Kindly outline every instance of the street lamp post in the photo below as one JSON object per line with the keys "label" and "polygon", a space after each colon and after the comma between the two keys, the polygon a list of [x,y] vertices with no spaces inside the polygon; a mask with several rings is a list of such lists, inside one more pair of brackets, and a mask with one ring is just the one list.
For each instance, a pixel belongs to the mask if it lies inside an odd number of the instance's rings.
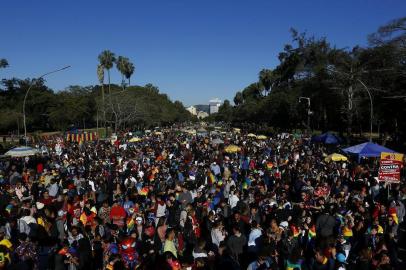
{"label": "street lamp post", "polygon": [[365,88],[365,89],[368,94],[370,101],[370,136],[369,140],[372,141],[372,137],[373,123],[373,103],[372,96],[367,86],[359,79],[356,80]]}
{"label": "street lamp post", "polygon": [[35,79],[32,79],[28,89],[24,97],[23,104],[23,116],[24,134],[24,138],[26,146],[27,144],[27,137],[26,120],[26,113],[25,108],[26,104],[26,100],[28,96],[29,92],[34,84],[34,81],[36,81],[43,78],[48,75],[70,68],[70,66],[65,66],[65,67],[49,72],[46,73],[42,75]]}
{"label": "street lamp post", "polygon": [[299,97],[299,102],[303,99],[307,100],[308,105],[307,112],[307,132],[309,136],[310,133],[310,123],[311,107],[311,99],[308,97]]}

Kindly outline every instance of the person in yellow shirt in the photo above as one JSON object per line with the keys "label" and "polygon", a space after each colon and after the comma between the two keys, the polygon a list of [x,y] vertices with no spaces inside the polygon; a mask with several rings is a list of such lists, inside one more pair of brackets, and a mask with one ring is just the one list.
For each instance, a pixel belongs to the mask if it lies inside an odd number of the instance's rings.
{"label": "person in yellow shirt", "polygon": [[177,250],[174,243],[175,233],[174,229],[173,228],[169,228],[166,233],[165,241],[164,246],[164,253],[168,251],[169,252],[171,252],[177,259]]}
{"label": "person in yellow shirt", "polygon": [[2,269],[6,267],[11,261],[10,254],[11,249],[12,251],[12,243],[6,238],[5,237],[6,231],[5,227],[0,227],[0,269]]}

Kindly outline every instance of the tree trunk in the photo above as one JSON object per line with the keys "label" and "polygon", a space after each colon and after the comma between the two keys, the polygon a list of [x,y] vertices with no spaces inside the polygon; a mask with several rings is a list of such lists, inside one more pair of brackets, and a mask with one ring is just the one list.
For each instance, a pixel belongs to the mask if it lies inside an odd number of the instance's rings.
{"label": "tree trunk", "polygon": [[105,96],[104,83],[102,83],[102,105],[103,119],[103,123],[105,130],[105,135],[107,138],[107,129],[106,118],[105,101]]}
{"label": "tree trunk", "polygon": [[130,76],[128,79],[128,86],[130,86]]}
{"label": "tree trunk", "polygon": [[[110,71],[111,70],[107,69],[108,73],[108,77],[109,89],[109,102],[111,105],[111,90],[110,75]],[[111,121],[110,123],[110,128],[111,126]]]}
{"label": "tree trunk", "polygon": [[109,89],[109,95],[111,95],[111,91],[110,78],[110,71],[111,70],[107,69],[108,73],[108,77]]}

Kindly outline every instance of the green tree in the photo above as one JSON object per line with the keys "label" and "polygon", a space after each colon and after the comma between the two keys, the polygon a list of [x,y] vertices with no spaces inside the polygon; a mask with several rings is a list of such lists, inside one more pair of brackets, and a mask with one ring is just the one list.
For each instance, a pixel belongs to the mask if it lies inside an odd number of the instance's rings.
{"label": "green tree", "polygon": [[129,61],[126,64],[126,66],[124,74],[125,76],[128,80],[128,85],[130,85],[130,79],[133,74],[135,70],[135,67],[133,63]]}
{"label": "green tree", "polygon": [[243,103],[244,99],[242,94],[239,90],[239,92],[237,92],[233,100],[235,105],[238,106]]}
{"label": "green tree", "polygon": [[5,68],[9,66],[9,64],[7,60],[3,58],[1,58],[0,61],[0,68]]}
{"label": "green tree", "polygon": [[271,69],[262,69],[259,73],[259,81],[262,85],[264,87],[265,91],[269,93],[274,82],[274,75]]}
{"label": "green tree", "polygon": [[102,104],[101,104],[103,116],[103,125],[106,131],[106,135],[107,134],[106,117],[105,103],[105,99],[104,80],[104,68],[102,64],[98,64],[97,70],[97,74],[99,83],[101,86]]}
{"label": "green tree", "polygon": [[110,70],[113,66],[113,65],[116,61],[115,54],[112,52],[108,50],[105,50],[99,54],[98,59],[100,64],[107,70],[108,78],[109,90],[109,94],[111,94],[111,89],[110,74]]}
{"label": "green tree", "polygon": [[127,69],[129,64],[129,59],[125,57],[121,56],[118,56],[116,63],[117,70],[121,73],[122,78],[122,82],[121,83],[124,91],[125,84],[125,80],[124,79],[126,72]]}

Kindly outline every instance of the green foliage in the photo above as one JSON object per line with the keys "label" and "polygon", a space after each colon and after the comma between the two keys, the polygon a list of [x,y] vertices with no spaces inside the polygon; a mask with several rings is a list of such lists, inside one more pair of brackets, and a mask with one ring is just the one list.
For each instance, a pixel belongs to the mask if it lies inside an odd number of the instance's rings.
{"label": "green foliage", "polygon": [[[335,130],[341,133],[347,130],[348,133],[369,131],[370,115],[370,100],[365,85],[371,93],[373,104],[373,120],[374,130],[393,134],[395,138],[400,133],[406,134],[406,122],[401,120],[406,114],[406,18],[399,18],[378,29],[377,33],[370,35],[370,47],[362,47],[356,46],[351,49],[338,49],[333,46],[324,38],[317,38],[292,29],[292,42],[285,45],[283,49],[279,54],[279,64],[272,70],[264,69],[259,72],[259,79],[242,90],[237,92],[233,100],[235,106],[223,105],[214,120],[230,122],[236,126],[255,126],[259,128],[264,125],[269,125],[277,129],[290,130],[299,127],[305,128],[309,109],[306,102],[299,102],[299,97],[308,97],[311,101],[311,115],[310,124],[312,128],[324,131],[329,130]],[[269,95],[261,95],[264,89]]]}
{"label": "green foliage", "polygon": [[98,57],[98,59],[100,63],[104,68],[108,70],[112,68],[114,63],[116,62],[115,54],[108,50],[104,50]]}
{"label": "green foliage", "polygon": [[7,60],[3,58],[1,58],[0,61],[0,68],[5,68],[9,66],[9,64]]}
{"label": "green foliage", "polygon": [[[64,130],[72,125],[79,128],[90,127],[96,127],[98,118],[100,128],[101,126],[103,108],[101,86],[95,86],[84,87],[78,86],[70,86],[65,91],[54,92],[45,86],[43,81],[39,81],[33,86],[27,99],[26,107],[27,115],[27,130]],[[112,85],[111,89],[112,93],[108,97],[105,106],[107,123],[116,129],[142,127],[149,127],[190,120],[190,115],[184,108],[182,103],[178,101],[173,102],[164,94],[160,94],[158,88],[150,84],[144,87],[140,86],[127,87],[124,92],[118,85]],[[13,78],[2,82],[3,88],[0,92],[0,131],[5,132],[12,130],[22,129],[22,100],[31,80],[21,80]]]}
{"label": "green foliage", "polygon": [[275,80],[274,75],[272,71],[273,70],[266,69],[262,69],[259,74],[259,81],[265,89],[265,90],[269,92]]}

